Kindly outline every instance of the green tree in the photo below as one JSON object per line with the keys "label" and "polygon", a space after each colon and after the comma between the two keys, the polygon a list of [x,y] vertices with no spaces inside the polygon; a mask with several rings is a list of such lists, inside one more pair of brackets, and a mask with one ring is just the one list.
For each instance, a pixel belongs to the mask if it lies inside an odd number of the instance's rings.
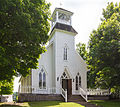
{"label": "green tree", "polygon": [[82,43],[78,43],[76,46],[77,48],[76,49],[80,56],[86,61],[87,59],[87,53],[86,44]]}
{"label": "green tree", "polygon": [[119,89],[120,85],[120,78],[119,80],[120,74],[120,3],[119,5],[111,3],[108,5],[106,9],[103,9],[103,15],[102,22],[98,28],[98,29],[93,31],[90,36],[89,45],[89,66],[91,71],[89,74],[89,86],[92,87],[108,88],[110,89],[113,88]]}
{"label": "green tree", "polygon": [[0,81],[0,95],[6,95],[7,94],[8,95],[13,93],[13,80],[12,78],[10,82],[9,82],[6,80]]}
{"label": "green tree", "polygon": [[44,52],[45,52],[46,49],[45,49],[44,45],[47,41],[49,37],[48,34],[50,26],[49,24],[50,16],[50,11],[49,9],[50,5],[48,2],[47,4],[45,0],[1,0],[0,3],[0,81],[5,80],[11,80],[11,78],[15,75],[21,74],[23,76],[27,76],[25,75],[29,74],[31,69],[36,69],[37,67],[38,60],[36,59],[40,58],[40,54]]}

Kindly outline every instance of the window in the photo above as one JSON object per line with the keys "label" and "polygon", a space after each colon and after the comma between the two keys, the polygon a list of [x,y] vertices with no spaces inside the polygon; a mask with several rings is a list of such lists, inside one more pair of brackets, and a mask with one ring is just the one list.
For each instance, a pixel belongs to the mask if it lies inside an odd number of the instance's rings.
{"label": "window", "polygon": [[46,73],[45,73],[43,68],[42,68],[39,74],[39,88],[42,89],[46,89]]}
{"label": "window", "polygon": [[78,76],[76,76],[76,90],[78,90]]}
{"label": "window", "polygon": [[79,73],[77,73],[76,80],[76,90],[80,89],[78,88],[81,87],[81,77]]}
{"label": "window", "polygon": [[64,51],[64,60],[67,60],[67,48],[65,46]]}
{"label": "window", "polygon": [[58,18],[62,20],[69,21],[70,21],[70,16],[62,13],[59,13]]}

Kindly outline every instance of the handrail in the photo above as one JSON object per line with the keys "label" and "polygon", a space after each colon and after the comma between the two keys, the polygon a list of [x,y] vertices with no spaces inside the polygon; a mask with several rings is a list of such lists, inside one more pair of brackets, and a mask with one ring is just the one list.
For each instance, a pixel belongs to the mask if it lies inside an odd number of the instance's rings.
{"label": "handrail", "polygon": [[87,91],[86,91],[80,87],[79,86],[80,95],[84,98],[86,102],[88,102],[87,97]]}
{"label": "handrail", "polygon": [[61,94],[65,100],[66,103],[67,101],[67,90],[64,90],[62,87],[61,89]]}
{"label": "handrail", "polygon": [[88,95],[110,95],[110,94],[108,89],[87,89]]}

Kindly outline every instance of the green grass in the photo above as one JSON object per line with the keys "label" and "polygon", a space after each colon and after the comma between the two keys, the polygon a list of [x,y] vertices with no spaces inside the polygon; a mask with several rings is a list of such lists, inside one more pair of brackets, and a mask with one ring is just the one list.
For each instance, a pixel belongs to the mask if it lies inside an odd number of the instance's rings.
{"label": "green grass", "polygon": [[90,100],[89,102],[93,104],[99,105],[103,107],[120,107],[120,101],[115,101],[111,100],[107,101],[101,100]]}
{"label": "green grass", "polygon": [[3,103],[0,103],[0,107],[86,107],[79,104],[71,102],[66,102],[68,103],[57,101],[42,101],[40,102],[25,102],[21,104],[16,105]]}

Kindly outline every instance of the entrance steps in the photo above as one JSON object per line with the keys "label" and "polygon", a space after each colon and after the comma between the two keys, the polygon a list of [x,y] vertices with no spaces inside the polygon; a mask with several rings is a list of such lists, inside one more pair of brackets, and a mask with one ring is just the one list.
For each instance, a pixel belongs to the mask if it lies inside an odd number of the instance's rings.
{"label": "entrance steps", "polygon": [[70,95],[72,96],[68,96],[68,102],[87,102],[79,95]]}
{"label": "entrance steps", "polygon": [[98,106],[94,104],[92,104],[90,103],[85,101],[80,95],[70,95],[72,96],[68,96],[68,102],[74,102],[82,105],[86,107],[100,107],[102,106]]}

